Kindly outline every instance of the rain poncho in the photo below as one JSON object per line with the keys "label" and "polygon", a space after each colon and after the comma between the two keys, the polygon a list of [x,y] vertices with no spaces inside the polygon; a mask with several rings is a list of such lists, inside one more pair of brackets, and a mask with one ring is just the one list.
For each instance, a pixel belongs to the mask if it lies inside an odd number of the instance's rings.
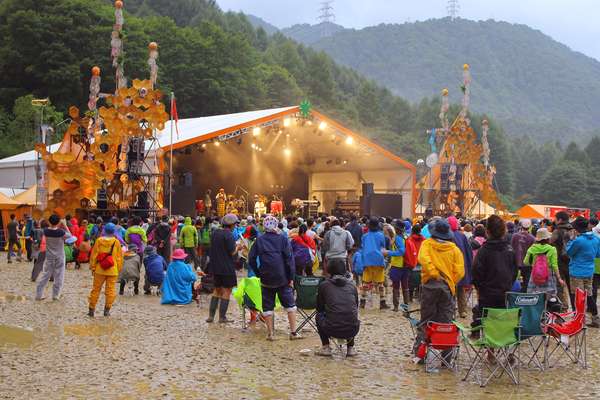
{"label": "rain poncho", "polygon": [[186,264],[180,260],[175,260],[170,263],[167,269],[167,273],[162,286],[162,295],[161,304],[189,304],[192,300],[192,282],[195,282],[197,278],[190,265]]}

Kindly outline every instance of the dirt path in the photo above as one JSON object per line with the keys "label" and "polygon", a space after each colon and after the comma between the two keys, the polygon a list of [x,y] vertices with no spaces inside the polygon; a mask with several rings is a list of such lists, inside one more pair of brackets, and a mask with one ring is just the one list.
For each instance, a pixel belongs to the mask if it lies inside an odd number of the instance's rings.
{"label": "dirt path", "polygon": [[461,382],[461,376],[445,371],[436,374],[427,374],[410,362],[411,333],[402,315],[388,311],[368,310],[361,314],[362,328],[357,340],[358,357],[351,359],[323,359],[314,355],[302,356],[300,350],[317,348],[319,341],[316,333],[307,331],[303,340],[290,342],[287,338],[284,314],[277,313],[278,341],[266,342],[263,328],[242,333],[238,308],[233,301],[229,313],[237,322],[227,326],[205,324],[208,300],[204,297],[200,309],[195,304],[182,307],[161,306],[156,296],[119,297],[110,318],[97,317],[92,320],[85,316],[91,277],[87,270],[67,271],[63,296],[60,301],[33,302],[34,284],[29,281],[31,265],[24,263],[8,265],[1,263],[0,271],[0,399],[96,399],[105,398],[128,399],[330,399],[334,398],[405,399],[419,398],[436,399],[491,399],[576,398],[600,398],[600,331],[589,329],[588,337],[590,369],[585,370],[569,364],[546,372],[522,371],[522,384],[518,387],[511,385],[505,377],[483,389],[473,382]]}

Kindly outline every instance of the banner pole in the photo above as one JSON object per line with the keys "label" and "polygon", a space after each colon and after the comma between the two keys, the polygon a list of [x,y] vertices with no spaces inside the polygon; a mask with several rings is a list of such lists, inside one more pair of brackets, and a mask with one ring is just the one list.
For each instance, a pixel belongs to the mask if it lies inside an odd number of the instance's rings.
{"label": "banner pole", "polygon": [[170,126],[170,148],[169,169],[169,216],[172,216],[172,191],[173,169],[173,126],[174,122],[173,117],[173,108],[174,94],[172,91],[170,95],[171,100],[170,105],[171,105],[170,112],[171,121]]}

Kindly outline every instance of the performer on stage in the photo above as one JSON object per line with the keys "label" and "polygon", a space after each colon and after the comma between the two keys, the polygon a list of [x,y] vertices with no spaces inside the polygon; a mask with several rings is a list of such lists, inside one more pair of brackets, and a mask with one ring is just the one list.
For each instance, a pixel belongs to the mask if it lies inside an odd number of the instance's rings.
{"label": "performer on stage", "polygon": [[228,195],[228,199],[226,207],[226,213],[228,214],[232,214],[237,215],[238,213],[238,211],[236,207],[236,201],[234,195]]}
{"label": "performer on stage", "polygon": [[211,215],[212,207],[212,193],[211,189],[208,189],[206,192],[204,202],[206,217],[208,217]]}
{"label": "performer on stage", "polygon": [[266,206],[264,202],[259,196],[260,195],[255,195],[254,198],[254,216],[258,219],[267,212]]}
{"label": "performer on stage", "polygon": [[217,210],[217,214],[219,218],[222,218],[225,214],[226,202],[227,196],[226,198],[225,189],[221,188],[215,198],[216,202]]}

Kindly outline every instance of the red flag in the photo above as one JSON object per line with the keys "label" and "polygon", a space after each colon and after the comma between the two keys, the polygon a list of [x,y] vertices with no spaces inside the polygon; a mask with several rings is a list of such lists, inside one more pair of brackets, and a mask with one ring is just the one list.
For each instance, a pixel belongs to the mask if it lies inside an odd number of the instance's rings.
{"label": "red flag", "polygon": [[171,121],[175,121],[175,127],[178,140],[179,139],[178,120],[179,120],[177,110],[175,97],[173,96],[172,95],[171,104]]}

